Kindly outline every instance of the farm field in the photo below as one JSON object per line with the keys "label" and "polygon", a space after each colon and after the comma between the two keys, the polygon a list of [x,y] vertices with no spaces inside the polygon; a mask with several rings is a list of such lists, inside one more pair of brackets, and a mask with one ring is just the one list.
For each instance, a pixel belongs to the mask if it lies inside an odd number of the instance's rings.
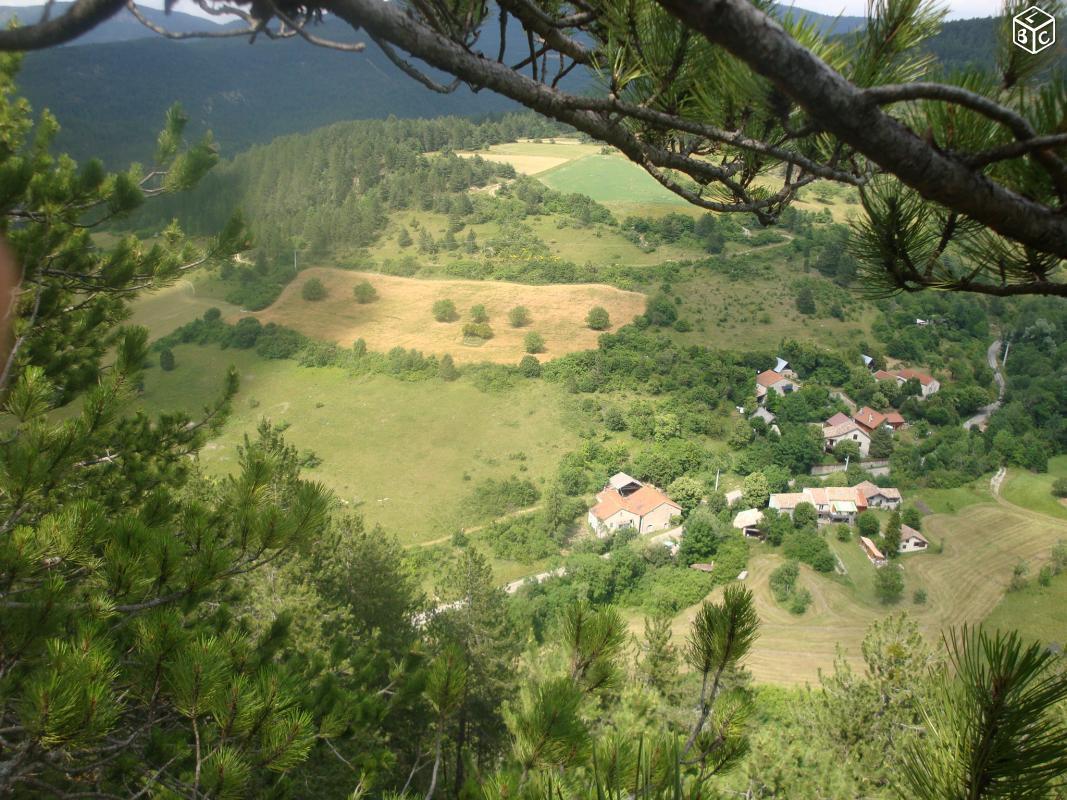
{"label": "farm field", "polygon": [[522,141],[492,145],[484,150],[469,152],[460,152],[456,154],[466,157],[478,156],[486,160],[510,164],[517,172],[527,175],[536,175],[574,160],[598,153],[602,147],[600,144],[582,143],[577,139],[565,137],[538,141]]}
{"label": "farm field", "polygon": [[1037,565],[1033,565],[1028,584],[1024,589],[1006,594],[986,620],[986,625],[1007,630],[1016,629],[1022,637],[1046,644],[1054,644],[1067,648],[1067,573],[1053,577],[1048,587],[1042,587],[1036,580]]}
{"label": "farm field", "polygon": [[1010,469],[1001,489],[1002,496],[1010,502],[1028,509],[1067,520],[1067,503],[1051,495],[1051,487],[1054,480],[1060,477],[1067,477],[1067,456],[1058,456],[1050,459],[1048,472],[1040,474],[1018,469]]}
{"label": "farm field", "polygon": [[652,203],[677,206],[681,208],[692,208],[686,202],[666,189],[640,167],[619,155],[606,155],[594,154],[560,165],[538,175],[538,179],[554,190],[566,193],[582,193],[610,207],[616,203]]}
{"label": "farm field", "polygon": [[[594,349],[600,333],[585,326],[585,316],[590,308],[599,304],[608,310],[614,330],[644,312],[645,295],[596,284],[538,286],[489,281],[415,279],[312,267],[286,287],[277,301],[265,310],[254,314],[263,323],[273,322],[290,326],[309,336],[347,346],[362,337],[371,351],[386,351],[394,347],[413,348],[429,354],[451,354],[457,363],[484,362],[517,363],[524,354],[523,340],[527,332],[536,331],[547,343],[541,359],[554,358],[576,350]],[[462,331],[470,306],[485,304],[494,334],[493,338],[476,346],[465,344]],[[431,311],[434,301],[451,298],[461,318],[444,324],[433,319]],[[304,282],[313,277],[319,278],[330,292],[326,299],[308,303],[299,295]],[[353,287],[366,278],[378,291],[379,299],[366,305],[357,304],[353,297]],[[515,329],[507,323],[507,311],[521,304],[528,308],[533,321],[527,326]]]}
{"label": "farm field", "polygon": [[[923,530],[932,541],[944,543],[944,552],[909,555],[899,559],[905,570],[905,593],[899,604],[888,607],[876,602],[872,585],[874,570],[854,542],[832,544],[848,568],[848,576],[823,576],[802,565],[799,585],[811,591],[814,600],[806,613],[797,617],[775,602],[769,588],[769,575],[782,561],[781,555],[761,546],[754,547],[746,583],[755,593],[761,624],[760,636],[746,664],[758,682],[792,685],[817,683],[819,670],[831,670],[838,645],[849,660],[861,664],[860,646],[868,624],[885,615],[905,611],[917,619],[925,635],[933,642],[949,627],[984,621],[1002,603],[1017,560],[1024,559],[1035,565],[1047,559],[1052,546],[1067,535],[1067,523],[1001,504],[971,505],[964,514],[926,516]],[[1021,625],[1014,615],[1033,613],[1031,608],[1013,598],[993,619],[1008,625]],[[694,605],[674,619],[675,641],[683,642],[697,609]],[[925,604],[915,605],[912,595],[920,587],[929,595]],[[633,618],[632,627],[638,631],[642,620]]]}
{"label": "farm field", "polygon": [[311,450],[322,460],[321,465],[304,474],[329,486],[349,508],[362,512],[370,525],[379,524],[406,544],[448,536],[462,527],[464,501],[481,480],[519,475],[539,484],[554,471],[561,456],[576,445],[577,435],[570,430],[557,388],[539,381],[499,394],[486,394],[467,382],[406,382],[383,376],[353,377],[341,368],[304,368],[289,360],[263,360],[250,351],[183,345],[174,348],[177,365],[175,371],[147,370],[141,403],[149,411],[185,411],[194,414],[219,395],[224,370],[232,363],[241,375],[241,389],[233,403],[233,410],[220,435],[208,443],[199,457],[208,474],[227,475],[236,465],[237,447],[264,417],[276,424],[288,424],[285,439],[300,451]]}

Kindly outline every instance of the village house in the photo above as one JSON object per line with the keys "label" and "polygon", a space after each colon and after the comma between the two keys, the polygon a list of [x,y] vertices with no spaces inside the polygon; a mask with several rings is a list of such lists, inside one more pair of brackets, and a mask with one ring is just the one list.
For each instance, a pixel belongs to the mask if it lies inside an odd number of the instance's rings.
{"label": "village house", "polygon": [[894,380],[901,386],[913,377],[919,382],[921,389],[921,397],[925,399],[939,391],[941,383],[928,374],[917,370],[909,369],[901,369],[894,371],[879,370],[874,373],[874,377],[879,381]]}
{"label": "village house", "polygon": [[743,491],[740,489],[735,489],[725,493],[725,499],[728,507],[729,507],[741,502],[743,495]]}
{"label": "village house", "polygon": [[869,407],[865,406],[853,414],[853,420],[869,434],[873,434],[877,429],[886,425],[886,415]]}
{"label": "village house", "polygon": [[899,412],[891,410],[885,413],[886,424],[895,431],[897,431],[907,427],[907,422],[903,416]]}
{"label": "village house", "polygon": [[899,552],[904,553],[920,551],[925,551],[930,544],[920,532],[909,526],[903,525],[901,529],[901,536],[899,548]]}
{"label": "village house", "polygon": [[759,527],[762,521],[763,516],[763,512],[759,509],[752,508],[738,512],[735,516],[732,524],[734,528],[740,530],[744,536],[763,539],[763,535]]}
{"label": "village house", "polygon": [[824,422],[824,427],[831,427],[849,422],[851,417],[841,412],[837,412]]}
{"label": "village house", "polygon": [[870,538],[861,536],[859,540],[861,546],[868,558],[875,567],[884,567],[887,563],[887,559]]}
{"label": "village house", "polygon": [[900,507],[902,499],[899,489],[887,487],[880,487],[869,481],[865,481],[852,487],[863,496],[863,505],[869,508],[882,508],[894,510]]}
{"label": "village house", "polygon": [[854,523],[856,516],[869,508],[879,508],[894,509],[900,507],[901,495],[898,489],[879,487],[869,481],[865,481],[852,487],[826,487],[806,488],[799,492],[771,494],[767,506],[791,517],[799,503],[809,503],[816,508],[819,524],[846,522]]}
{"label": "village house", "polygon": [[869,433],[853,420],[850,419],[842,423],[823,427],[822,433],[826,452],[832,452],[839,441],[854,441],[859,447],[861,457],[868,456],[871,441]]}
{"label": "village house", "polygon": [[774,370],[766,370],[756,376],[756,398],[759,403],[764,403],[769,392],[773,391],[780,395],[784,395],[796,391],[799,387],[793,380]]}
{"label": "village house", "polygon": [[670,528],[672,518],[681,514],[681,507],[658,489],[650,485],[643,484],[625,473],[619,473],[610,479],[608,485],[596,495],[597,503],[588,513],[587,519],[590,526],[599,537],[606,537],[621,529],[632,528],[640,534]]}

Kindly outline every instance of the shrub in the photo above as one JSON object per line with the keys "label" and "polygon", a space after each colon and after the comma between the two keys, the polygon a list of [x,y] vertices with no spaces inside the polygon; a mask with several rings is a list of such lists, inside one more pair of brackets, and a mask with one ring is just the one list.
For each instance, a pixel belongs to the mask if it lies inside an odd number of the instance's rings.
{"label": "shrub", "polygon": [[1041,567],[1038,576],[1038,582],[1041,586],[1046,587],[1050,585],[1053,574],[1053,569],[1051,565],[1046,564]]}
{"label": "shrub", "polygon": [[913,602],[918,605],[924,605],[927,601],[927,594],[926,590],[922,589],[916,589],[913,595]]}
{"label": "shrub", "polygon": [[1061,477],[1055,479],[1052,484],[1051,490],[1053,495],[1059,498],[1067,498],[1067,477]]}
{"label": "shrub", "polygon": [[450,354],[444,354],[441,359],[438,366],[438,377],[446,382],[450,382],[455,380],[459,377],[459,373]]}
{"label": "shrub", "polygon": [[816,527],[818,518],[817,512],[813,504],[806,502],[801,502],[795,507],[793,517],[793,523],[797,528]]}
{"label": "shrub", "polygon": [[836,560],[825,539],[818,533],[807,531],[800,531],[784,536],[782,541],[783,553],[787,558],[798,560],[808,564],[818,572],[832,572],[836,565]]}
{"label": "shrub", "polygon": [[531,319],[528,309],[524,306],[517,306],[508,311],[508,319],[512,327],[522,327],[530,323]]}
{"label": "shrub", "polygon": [[439,322],[450,322],[456,320],[458,316],[454,302],[449,299],[443,299],[435,302],[432,307],[432,313],[435,320]]}
{"label": "shrub", "polygon": [[311,278],[304,283],[301,290],[301,294],[304,300],[313,302],[322,300],[326,297],[328,293],[326,288],[318,278]]}
{"label": "shrub", "polygon": [[471,307],[470,312],[471,320],[475,323],[487,323],[489,319],[488,312],[483,304],[477,304]]}
{"label": "shrub", "polygon": [[1026,587],[1027,583],[1027,576],[1030,570],[1028,563],[1021,558],[1016,564],[1013,570],[1013,575],[1009,585],[1009,591],[1018,591]]}
{"label": "shrub", "polygon": [[878,536],[880,531],[880,524],[878,519],[871,511],[864,511],[857,516],[856,521],[857,529],[861,535],[872,539]]}
{"label": "shrub", "polygon": [[526,355],[519,361],[519,371],[524,377],[531,378],[536,378],[540,376],[542,370],[540,362],[533,355]]}
{"label": "shrub", "polygon": [[524,336],[524,348],[527,353],[541,353],[544,349],[545,343],[543,338],[538,332],[530,331]]}
{"label": "shrub", "polygon": [[465,337],[477,338],[484,340],[489,340],[494,336],[491,328],[487,323],[481,322],[467,322],[463,328],[463,333]]}
{"label": "shrub", "polygon": [[814,315],[816,311],[815,300],[811,288],[805,285],[798,293],[796,297],[796,308],[802,314],[807,316]]}
{"label": "shrub", "polygon": [[687,321],[683,319],[679,319],[675,321],[673,328],[678,332],[682,332],[683,333],[692,331],[692,325]]}
{"label": "shrub", "polygon": [[586,319],[586,323],[589,328],[593,330],[607,330],[610,326],[610,319],[608,311],[604,308],[600,306],[595,306],[589,310]]}
{"label": "shrub", "polygon": [[796,582],[799,575],[799,566],[797,561],[787,561],[772,572],[769,578],[769,586],[776,600],[780,603],[785,603],[793,594],[796,587]]}
{"label": "shrub", "polygon": [[211,307],[206,310],[203,315],[203,320],[206,322],[212,322],[221,319],[221,312],[219,308],[215,307]]}
{"label": "shrub", "polygon": [[165,348],[160,351],[159,360],[159,364],[162,370],[167,371],[172,371],[176,365],[173,351],[169,348]]}
{"label": "shrub", "polygon": [[361,304],[367,304],[377,299],[377,291],[367,280],[363,280],[353,288],[353,295],[357,302]]}
{"label": "shrub", "polygon": [[812,602],[812,594],[806,589],[799,589],[794,594],[788,610],[795,615],[803,615]]}
{"label": "shrub", "polygon": [[836,536],[839,542],[851,542],[852,536],[851,528],[846,524],[840,524],[835,526]]}

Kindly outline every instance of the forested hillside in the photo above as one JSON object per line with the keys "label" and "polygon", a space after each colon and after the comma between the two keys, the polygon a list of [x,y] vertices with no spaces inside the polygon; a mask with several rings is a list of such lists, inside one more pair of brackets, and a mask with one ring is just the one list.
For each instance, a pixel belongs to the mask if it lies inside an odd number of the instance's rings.
{"label": "forested hillside", "polygon": [[[164,112],[174,102],[181,102],[191,117],[191,132],[212,130],[225,156],[288,133],[304,132],[341,120],[394,116],[474,115],[514,108],[512,103],[491,92],[473,93],[463,87],[450,95],[435,94],[402,73],[372,44],[360,55],[313,47],[298,41],[259,42],[254,46],[235,46],[232,41],[170,41],[156,37],[54,49],[27,54],[19,80],[24,92],[36,109],[49,108],[63,123],[56,146],[80,160],[96,156],[117,169],[132,160],[146,161],[151,157],[155,134]],[[995,52],[994,19],[949,21],[928,46],[948,69],[968,63],[989,64]],[[853,30],[860,18],[808,14],[822,28],[844,33]],[[320,35],[352,39],[351,29],[327,21]],[[516,43],[516,53],[526,44]]]}

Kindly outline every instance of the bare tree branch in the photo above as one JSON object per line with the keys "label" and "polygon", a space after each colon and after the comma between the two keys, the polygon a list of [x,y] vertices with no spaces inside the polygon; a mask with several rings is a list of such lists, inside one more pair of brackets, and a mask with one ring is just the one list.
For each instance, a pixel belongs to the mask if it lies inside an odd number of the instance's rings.
{"label": "bare tree branch", "polygon": [[123,7],[125,0],[76,0],[64,14],[54,19],[43,18],[41,22],[30,26],[0,30],[0,50],[6,51],[17,50],[34,50],[47,48],[69,42],[111,17]]}

